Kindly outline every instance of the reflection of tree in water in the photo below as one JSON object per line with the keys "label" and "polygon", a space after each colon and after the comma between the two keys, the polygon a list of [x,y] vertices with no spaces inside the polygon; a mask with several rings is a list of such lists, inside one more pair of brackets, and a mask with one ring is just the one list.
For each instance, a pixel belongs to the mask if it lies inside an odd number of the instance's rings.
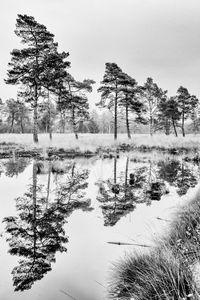
{"label": "reflection of tree in water", "polygon": [[137,200],[137,202],[141,203],[143,202],[147,204],[147,205],[151,205],[152,201],[156,200],[156,202],[160,200],[162,195],[168,193],[168,191],[164,182],[158,175],[156,164],[151,161],[150,160],[148,165],[144,166],[134,169],[130,175],[130,180],[132,188],[134,191],[135,196]]}
{"label": "reflection of tree in water", "polygon": [[97,197],[97,200],[102,203],[101,207],[104,218],[104,226],[113,226],[124,216],[135,209],[135,198],[130,185],[128,178],[128,171],[129,159],[127,158],[125,173],[125,177],[124,181],[120,180],[120,183],[117,183],[117,160],[118,159],[114,158],[114,173],[113,180],[111,179],[106,180],[98,182],[97,184],[99,187],[99,193]]}
{"label": "reflection of tree in water", "polygon": [[66,183],[58,184],[55,193],[55,199],[51,202],[49,198],[50,179],[48,179],[47,189],[44,189],[44,185],[39,185],[37,181],[37,164],[33,162],[33,182],[29,189],[23,196],[16,199],[16,204],[18,215],[5,218],[6,226],[6,230],[10,235],[8,239],[10,248],[8,253],[22,257],[21,258],[18,265],[12,270],[13,278],[13,282],[16,291],[22,291],[31,288],[34,282],[43,278],[44,274],[51,270],[51,263],[55,261],[55,255],[57,251],[63,252],[67,250],[65,245],[68,240],[66,236],[63,228],[67,218],[76,209],[90,210],[90,201],[81,198],[85,195],[83,191],[87,186],[86,181],[88,177],[88,171],[76,171],[73,165],[71,174],[67,176]]}
{"label": "reflection of tree in water", "polygon": [[71,167],[71,171],[70,169],[67,175],[66,173],[65,182],[63,183],[57,183],[56,200],[57,200],[56,204],[64,213],[68,215],[71,214],[71,209],[80,208],[85,211],[89,211],[93,208],[90,207],[90,199],[85,199],[86,194],[85,190],[88,186],[88,184],[87,180],[89,175],[89,171],[87,170],[83,170],[79,171],[76,167],[75,163],[73,163]]}
{"label": "reflection of tree in water", "polygon": [[167,193],[166,185],[162,180],[158,179],[157,169],[155,165],[150,160],[149,165],[136,168],[136,169],[129,171],[129,158],[127,158],[125,172],[121,173],[117,184],[117,161],[115,157],[114,162],[114,173],[113,180],[109,178],[108,180],[102,180],[97,183],[99,187],[99,193],[97,197],[97,200],[102,203],[101,207],[104,218],[104,226],[112,226],[116,224],[122,217],[133,211],[137,204],[144,203],[150,205],[153,200],[160,200],[163,194]]}
{"label": "reflection of tree in water", "polygon": [[5,169],[5,175],[9,177],[17,176],[25,170],[26,168],[30,163],[30,159],[26,158],[11,158],[3,162],[3,165]]}
{"label": "reflection of tree in water", "polygon": [[162,179],[166,181],[171,185],[176,181],[178,174],[178,173],[180,169],[180,162],[177,160],[161,160],[163,161],[159,161],[157,165],[158,165],[158,169],[159,175]]}
{"label": "reflection of tree in water", "polygon": [[166,181],[171,185],[177,187],[177,193],[181,196],[187,193],[188,189],[191,187],[195,187],[197,184],[197,173],[196,175],[193,169],[193,168],[183,161],[173,160],[168,160],[164,161],[159,161],[158,164],[159,173],[161,178]]}

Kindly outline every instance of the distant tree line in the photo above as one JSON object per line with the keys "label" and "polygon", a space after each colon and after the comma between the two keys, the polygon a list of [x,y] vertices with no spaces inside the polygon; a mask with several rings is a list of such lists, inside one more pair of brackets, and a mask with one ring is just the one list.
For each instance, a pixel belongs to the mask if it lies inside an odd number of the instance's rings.
{"label": "distant tree line", "polygon": [[48,31],[46,27],[38,22],[31,16],[18,14],[15,33],[20,38],[23,45],[22,49],[14,49],[11,53],[11,59],[8,68],[6,83],[18,86],[17,99],[9,99],[0,102],[1,121],[0,132],[32,132],[34,142],[38,143],[38,132],[47,132],[51,140],[53,132],[73,132],[78,140],[78,132],[101,133],[114,133],[114,140],[119,132],[126,132],[129,139],[131,138],[131,132],[146,133],[148,128],[150,136],[157,132],[163,132],[167,135],[173,132],[177,137],[180,132],[185,137],[186,131],[197,133],[200,129],[199,100],[184,87],[180,86],[175,96],[169,97],[166,90],[162,89],[149,77],[143,85],[139,85],[136,80],[126,73],[115,63],[106,63],[104,76],[98,91],[101,95],[100,101],[96,104],[103,112],[89,111],[88,94],[92,92],[92,88],[95,81],[91,79],[77,80],[67,71],[72,66],[68,60],[69,52],[58,52],[58,44],[54,40],[54,35]]}
{"label": "distant tree line", "polygon": [[105,75],[98,90],[101,94],[101,101],[97,104],[102,108],[106,107],[110,110],[113,109],[114,119],[114,137],[116,140],[118,127],[117,124],[119,115],[122,114],[125,118],[128,138],[131,138],[130,131],[130,118],[134,118],[135,123],[141,124],[149,126],[149,132],[151,136],[156,132],[161,131],[168,135],[173,131],[176,136],[178,136],[179,127],[183,136],[185,136],[185,125],[187,120],[192,121],[194,133],[195,132],[199,131],[200,120],[199,109],[199,101],[196,96],[190,94],[187,89],[181,86],[177,91],[176,95],[172,97],[169,97],[166,90],[162,90],[153,80],[152,78],[147,78],[147,79],[143,86],[139,86],[135,80],[125,73],[114,63],[106,63]]}

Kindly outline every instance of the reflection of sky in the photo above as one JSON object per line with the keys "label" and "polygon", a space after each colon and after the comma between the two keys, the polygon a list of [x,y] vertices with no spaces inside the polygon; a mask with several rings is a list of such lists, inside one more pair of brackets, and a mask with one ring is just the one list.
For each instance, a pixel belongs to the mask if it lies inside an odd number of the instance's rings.
{"label": "reflection of sky", "polygon": [[[100,284],[106,286],[106,280],[113,262],[117,260],[125,254],[133,250],[140,251],[147,251],[142,248],[131,246],[118,246],[106,243],[109,242],[118,242],[148,244],[152,243],[151,239],[161,233],[167,227],[167,222],[159,220],[156,218],[168,219],[178,204],[184,203],[184,200],[194,193],[194,189],[190,189],[187,195],[181,198],[177,195],[175,188],[170,188],[170,194],[163,196],[160,201],[153,201],[151,205],[139,204],[134,211],[124,217],[122,217],[114,227],[104,227],[102,213],[96,198],[98,191],[98,186],[94,183],[101,179],[113,178],[113,171],[114,165],[113,160],[88,160],[86,164],[81,160],[76,164],[77,170],[89,168],[90,172],[89,174],[87,195],[92,201],[92,205],[95,209],[90,212],[84,212],[77,210],[73,212],[65,226],[66,233],[69,238],[69,243],[67,243],[67,253],[56,253],[56,263],[52,265],[52,271],[46,274],[42,280],[34,284],[31,290],[14,293],[13,291],[11,270],[17,264],[18,258],[7,253],[8,247],[4,235],[1,239],[0,266],[1,264],[0,275],[1,279],[0,286],[0,299],[7,300],[40,300],[38,299],[58,300],[67,299],[67,296],[60,291],[65,291],[76,299],[85,300],[102,300],[104,288]],[[22,195],[27,189],[27,184],[31,183],[32,169],[32,165],[29,165],[24,172],[17,177],[10,178],[3,175],[0,178],[1,209],[0,214],[1,221],[4,216],[15,215],[15,198]],[[117,177],[125,171],[126,161],[125,156],[117,161]],[[47,174],[37,176],[39,183],[47,184]],[[50,198],[53,198],[54,182],[54,174],[51,177],[51,189]],[[136,167],[136,163],[130,161],[129,168],[131,171]],[[3,232],[3,226],[0,222],[0,232]],[[62,179],[64,183],[65,174]],[[141,162],[137,165],[142,166]]]}

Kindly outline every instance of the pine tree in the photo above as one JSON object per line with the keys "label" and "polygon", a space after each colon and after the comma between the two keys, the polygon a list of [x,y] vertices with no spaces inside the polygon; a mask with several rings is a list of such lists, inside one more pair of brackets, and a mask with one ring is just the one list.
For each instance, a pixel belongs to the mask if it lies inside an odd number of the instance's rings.
{"label": "pine tree", "polygon": [[156,127],[157,130],[164,130],[164,131],[166,135],[170,134],[171,127],[173,127],[174,132],[176,137],[178,136],[177,129],[178,123],[180,120],[181,115],[178,109],[178,105],[176,99],[176,97],[170,97],[168,98],[165,94],[164,96],[159,103],[158,106],[157,120]]}
{"label": "pine tree", "polygon": [[[38,141],[38,103],[42,87],[47,87],[48,79],[47,74],[54,72],[54,80],[56,76],[55,65],[55,61],[50,64],[50,57],[56,53],[57,49],[57,45],[54,41],[54,35],[48,31],[44,25],[38,23],[32,16],[22,15],[18,14],[15,33],[21,40],[22,44],[26,45],[26,48],[18,49],[14,49],[11,53],[11,62],[9,63],[8,76],[5,81],[7,84],[20,85],[26,86],[26,94],[30,101],[31,101],[34,113],[33,139],[36,144]],[[50,84],[54,90],[55,80]]]}
{"label": "pine tree", "polygon": [[92,92],[92,86],[95,82],[94,81],[90,79],[86,79],[81,82],[80,81],[76,81],[70,74],[67,74],[64,80],[66,91],[66,93],[61,97],[59,105],[61,111],[66,109],[69,113],[69,121],[73,129],[76,139],[78,139],[78,134],[77,130],[80,123],[81,122],[89,119],[89,106],[88,99],[86,93],[91,92]]}
{"label": "pine tree", "polygon": [[182,134],[185,138],[185,120],[189,117],[191,117],[192,111],[198,104],[198,100],[196,96],[190,94],[187,89],[181,86],[177,91],[177,95],[176,100],[178,105],[178,109],[181,115],[181,124]]}
{"label": "pine tree", "polygon": [[146,103],[147,110],[148,114],[147,117],[149,125],[150,135],[152,136],[154,131],[155,123],[157,115],[158,110],[158,106],[159,102],[161,99],[166,93],[166,91],[162,91],[162,89],[158,87],[159,86],[155,83],[154,82],[152,78],[147,78],[147,79],[143,87],[143,97]]}
{"label": "pine tree", "polygon": [[14,125],[16,121],[17,117],[18,110],[18,106],[16,100],[12,98],[11,98],[7,100],[6,99],[5,108],[5,112],[7,116],[7,121],[8,125],[10,123],[9,133],[13,133],[14,131]]}
{"label": "pine tree", "polygon": [[45,69],[43,81],[44,86],[43,92],[44,96],[47,100],[46,104],[47,108],[48,116],[48,129],[50,141],[52,138],[52,127],[53,115],[51,114],[52,108],[52,99],[57,99],[54,97],[50,97],[53,95],[58,97],[58,102],[60,99],[60,94],[66,95],[67,93],[63,83],[64,79],[67,75],[66,68],[70,67],[70,63],[64,60],[69,56],[69,53],[61,52],[63,53],[58,53],[56,48],[52,46],[51,53],[46,56],[45,65]]}
{"label": "pine tree", "polygon": [[120,69],[116,63],[106,63],[105,72],[100,88],[98,90],[101,94],[101,100],[97,105],[101,107],[106,107],[110,109],[114,107],[114,139],[117,139],[117,126],[118,106],[121,95],[121,91],[122,85],[121,87],[121,82],[124,78],[122,70]]}
{"label": "pine tree", "polygon": [[141,97],[142,91],[141,87],[139,87],[135,79],[134,79],[130,76],[124,73],[123,72],[123,77],[120,82],[122,86],[121,89],[121,96],[119,102],[119,106],[121,106],[125,108],[125,115],[127,132],[128,138],[131,139],[130,128],[130,122],[129,117],[130,113],[132,114],[136,114],[136,121],[137,119],[139,122],[139,118],[141,118],[142,111],[144,110],[144,106],[140,99]]}

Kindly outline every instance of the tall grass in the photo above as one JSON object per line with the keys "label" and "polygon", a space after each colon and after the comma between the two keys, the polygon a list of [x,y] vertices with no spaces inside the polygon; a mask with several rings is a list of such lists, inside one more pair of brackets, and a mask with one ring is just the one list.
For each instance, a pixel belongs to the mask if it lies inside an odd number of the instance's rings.
{"label": "tall grass", "polygon": [[[116,140],[115,142],[112,134],[80,134],[78,140],[76,140],[73,134],[54,134],[52,142],[49,140],[49,136],[46,134],[40,134],[38,147],[44,147],[42,148],[53,147],[62,148],[66,149],[73,148],[75,149],[95,151],[99,147],[115,147],[123,143],[129,144],[138,147],[144,146],[149,147],[163,147],[167,149],[170,148],[179,148],[183,147],[189,149],[195,149],[200,148],[200,135],[187,135],[185,138],[181,136],[177,138],[172,135],[168,136],[161,134],[157,134],[152,137],[146,134],[138,134],[132,135],[132,139],[130,141],[125,134],[119,134],[117,142]],[[11,142],[23,145],[29,147],[34,147],[35,145],[32,140],[32,134],[0,134],[0,143],[5,142]]]}
{"label": "tall grass", "polygon": [[189,299],[188,296],[193,295],[196,300],[196,289],[191,270],[184,264],[182,260],[174,256],[173,252],[166,247],[164,249],[156,248],[152,251],[150,253],[141,255],[137,254],[128,257],[122,262],[116,265],[115,275],[111,284],[109,295],[111,299],[117,299],[152,300],[172,300]]}
{"label": "tall grass", "polygon": [[179,212],[176,212],[175,217],[170,226],[169,234],[163,237],[157,242],[157,246],[151,249],[149,253],[139,255],[135,253],[131,254],[115,266],[113,274],[113,279],[110,286],[109,293],[111,299],[125,299],[146,300],[155,299],[160,300],[200,299],[200,273],[194,273],[196,264],[199,266],[200,258],[200,191],[194,199],[181,208]]}
{"label": "tall grass", "polygon": [[189,262],[191,264],[195,263],[200,260],[200,192],[198,192],[194,199],[182,207],[180,211],[176,213],[176,216],[174,220],[171,225],[171,230],[169,231],[169,235],[163,238],[163,243],[173,250],[174,254],[183,257],[185,261]]}

